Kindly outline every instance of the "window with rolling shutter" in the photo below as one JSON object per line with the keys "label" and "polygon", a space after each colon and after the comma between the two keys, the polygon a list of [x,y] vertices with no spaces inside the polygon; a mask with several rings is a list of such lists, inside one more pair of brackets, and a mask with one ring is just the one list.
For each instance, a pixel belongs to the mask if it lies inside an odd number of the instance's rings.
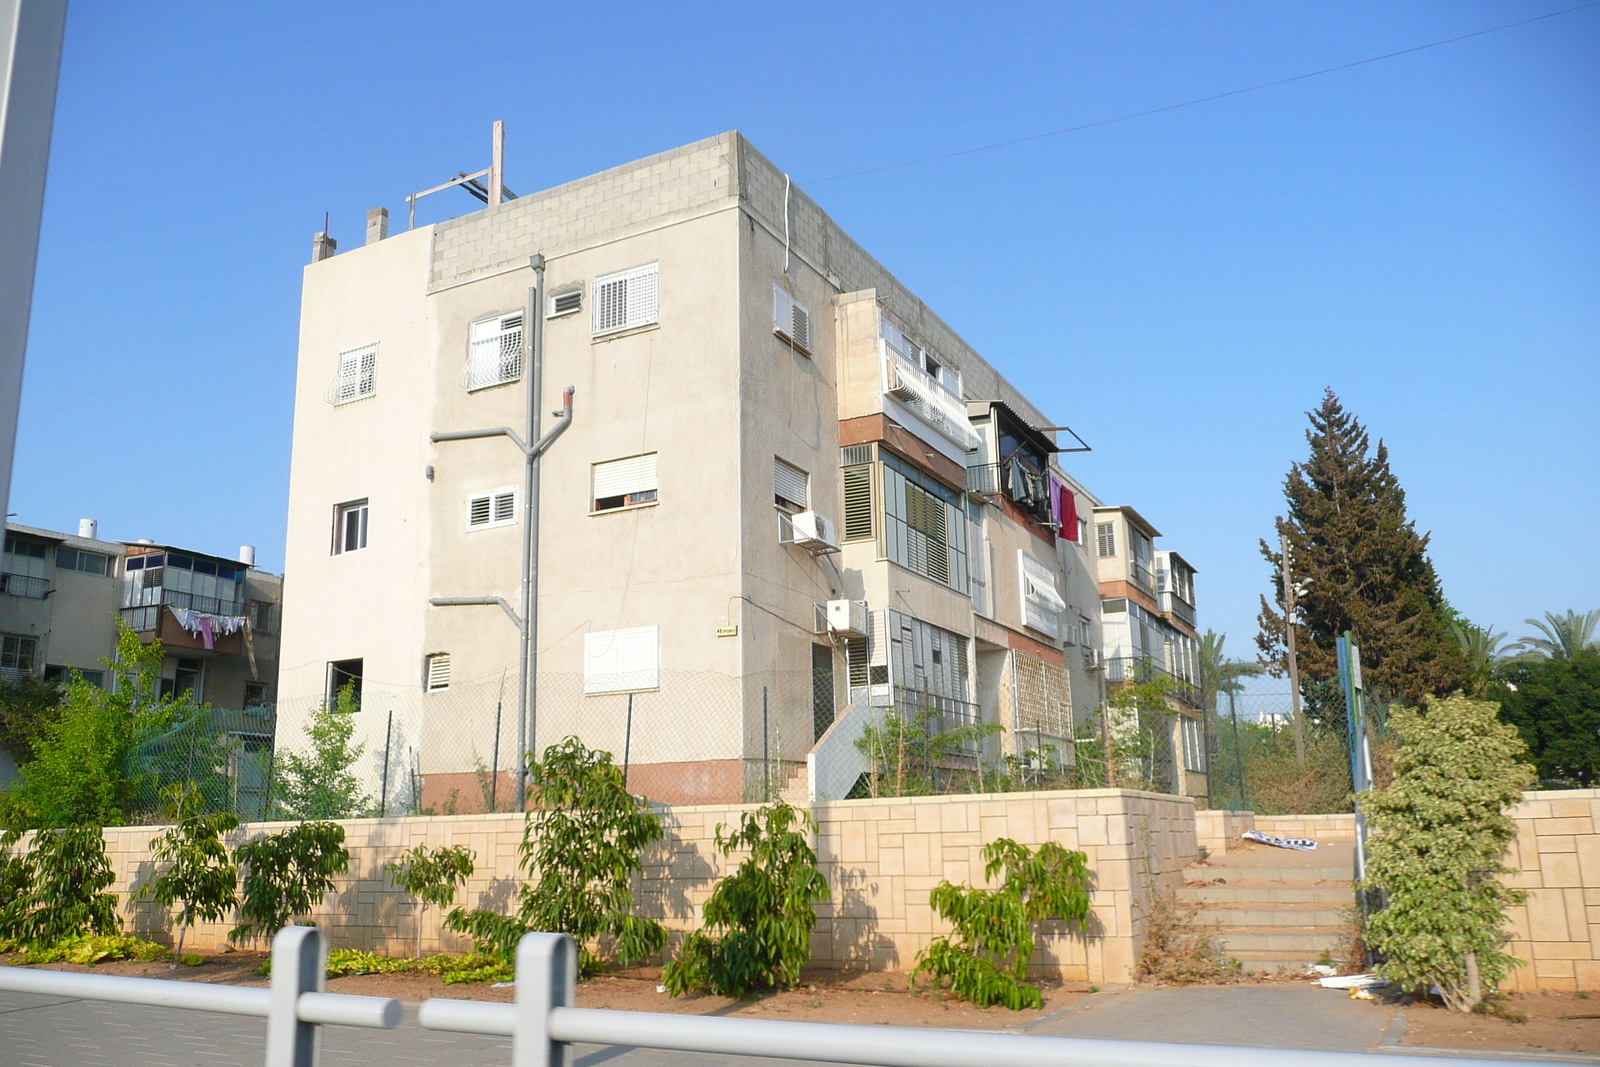
{"label": "window with rolling shutter", "polygon": [[599,512],[656,502],[657,498],[657,453],[652,453],[592,464],[592,511]]}
{"label": "window with rolling shutter", "polygon": [[808,309],[775,283],[774,288],[774,332],[792,344],[795,348],[808,355],[812,349],[811,317]]}
{"label": "window with rolling shutter", "polygon": [[427,690],[431,692],[448,689],[450,685],[451,673],[451,665],[449,653],[436,653],[426,657],[425,683]]}
{"label": "window with rolling shutter", "polygon": [[964,594],[970,593],[967,565],[967,526],[957,493],[900,460],[886,456],[881,464],[886,556],[893,562],[953,588]]}
{"label": "window with rolling shutter", "polygon": [[522,376],[523,354],[523,315],[520,310],[487,318],[470,324],[468,356],[464,377],[465,388],[470,392],[519,380]]}
{"label": "window with rolling shutter", "polygon": [[473,495],[469,498],[467,524],[469,529],[478,529],[508,525],[516,522],[518,491],[515,487],[506,487],[492,491]]}
{"label": "window with rolling shutter", "polygon": [[780,458],[774,458],[774,487],[775,505],[792,513],[805,510],[809,507],[809,477],[808,473]]}
{"label": "window with rolling shutter", "polygon": [[1057,590],[1054,572],[1048,565],[1033,557],[1024,550],[1018,550],[1019,581],[1022,597],[1022,606],[1025,625],[1056,638],[1060,631],[1059,615],[1068,606]]}
{"label": "window with rolling shutter", "polygon": [[1098,523],[1096,527],[1098,546],[1098,555],[1103,557],[1116,556],[1116,551],[1114,523]]}
{"label": "window with rolling shutter", "polygon": [[844,522],[843,539],[847,541],[874,538],[874,520],[872,486],[872,467],[868,465],[845,467],[842,473],[844,498]]}
{"label": "window with rolling shutter", "polygon": [[328,389],[325,398],[329,403],[337,406],[375,396],[375,372],[378,343],[371,344],[340,352],[335,380]]}
{"label": "window with rolling shutter", "polygon": [[592,331],[596,336],[657,323],[659,310],[658,265],[653,263],[597,278],[594,283]]}
{"label": "window with rolling shutter", "polygon": [[584,693],[589,694],[625,692],[659,688],[659,627],[651,626],[619,630],[587,633],[584,639]]}

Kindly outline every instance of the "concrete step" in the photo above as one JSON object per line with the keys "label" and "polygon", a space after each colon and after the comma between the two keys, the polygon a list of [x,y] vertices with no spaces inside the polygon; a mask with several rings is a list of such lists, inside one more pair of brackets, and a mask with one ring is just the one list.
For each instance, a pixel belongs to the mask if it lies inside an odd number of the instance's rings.
{"label": "concrete step", "polygon": [[1281,867],[1267,866],[1231,867],[1219,865],[1193,866],[1184,869],[1184,881],[1214,882],[1220,879],[1229,884],[1311,884],[1324,882],[1350,884],[1354,877],[1350,866],[1316,866],[1312,867],[1286,866]]}
{"label": "concrete step", "polygon": [[1272,951],[1238,950],[1225,953],[1229,958],[1238,960],[1246,972],[1272,974],[1281,972],[1296,975],[1309,973],[1310,965],[1318,961],[1320,954],[1309,956],[1298,954]]}
{"label": "concrete step", "polygon": [[1344,921],[1344,908],[1315,904],[1281,904],[1267,906],[1233,905],[1208,906],[1197,909],[1195,913],[1196,921],[1203,925],[1234,930],[1249,930],[1278,927],[1302,928],[1307,927],[1340,927]]}
{"label": "concrete step", "polygon": [[1197,905],[1246,903],[1273,904],[1317,903],[1333,905],[1348,905],[1355,898],[1352,884],[1310,884],[1304,885],[1277,883],[1235,883],[1231,880],[1226,885],[1186,886],[1178,889],[1177,898],[1181,901]]}
{"label": "concrete step", "polygon": [[1288,958],[1298,958],[1305,962],[1315,962],[1325,950],[1339,955],[1348,942],[1349,930],[1339,926],[1307,926],[1262,927],[1245,930],[1218,927],[1213,935],[1226,954],[1236,956],[1241,952],[1262,953]]}

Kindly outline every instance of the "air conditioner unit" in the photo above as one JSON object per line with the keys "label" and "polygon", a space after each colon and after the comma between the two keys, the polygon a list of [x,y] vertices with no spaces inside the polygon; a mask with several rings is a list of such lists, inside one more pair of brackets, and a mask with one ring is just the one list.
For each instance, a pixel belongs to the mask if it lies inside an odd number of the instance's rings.
{"label": "air conditioner unit", "polygon": [[797,512],[791,518],[794,544],[810,549],[836,549],[838,544],[832,520],[814,511]]}
{"label": "air conditioner unit", "polygon": [[[1103,666],[1103,659],[1101,651],[1095,648],[1086,647],[1083,651],[1083,655],[1085,664],[1088,669],[1095,669]],[[1087,633],[1084,638],[1087,640]]]}
{"label": "air conditioner unit", "polygon": [[827,623],[830,631],[843,636],[862,637],[868,636],[868,607],[865,601],[831,600],[826,603]]}

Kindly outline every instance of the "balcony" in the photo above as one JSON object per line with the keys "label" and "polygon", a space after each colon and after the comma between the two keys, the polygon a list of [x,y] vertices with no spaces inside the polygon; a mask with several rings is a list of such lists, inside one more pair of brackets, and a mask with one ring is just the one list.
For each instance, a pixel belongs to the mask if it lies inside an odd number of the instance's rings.
{"label": "balcony", "polygon": [[968,493],[980,497],[990,497],[1002,494],[1043,524],[1052,521],[1047,478],[1013,459],[1003,463],[974,465],[966,468],[966,488]]}
{"label": "balcony", "polygon": [[1194,607],[1185,602],[1181,597],[1171,591],[1161,591],[1159,600],[1160,610],[1193,628],[1196,624],[1196,615]]}
{"label": "balcony", "polygon": [[164,605],[207,614],[237,616],[243,614],[243,606],[240,600],[211,597],[165,588],[142,590],[139,605],[126,606],[122,609],[123,617],[137,633],[156,629],[159,623],[160,607]]}
{"label": "balcony", "polygon": [[1163,677],[1167,681],[1170,695],[1189,707],[1199,707],[1201,702],[1199,688],[1161,667],[1148,657],[1142,656],[1108,656],[1105,661],[1106,681],[1111,684],[1131,683],[1136,684],[1151,682]]}
{"label": "balcony", "polygon": [[1129,582],[1137,588],[1153,598],[1157,594],[1151,570],[1145,562],[1137,558],[1129,558]]}
{"label": "balcony", "polygon": [[44,599],[51,591],[51,582],[45,578],[12,573],[0,573],[0,592],[7,595],[37,599]]}
{"label": "balcony", "polygon": [[954,396],[922,369],[903,357],[889,354],[886,347],[884,358],[884,392],[898,400],[919,418],[965,451],[970,451],[979,444],[979,438],[968,420],[965,402]]}

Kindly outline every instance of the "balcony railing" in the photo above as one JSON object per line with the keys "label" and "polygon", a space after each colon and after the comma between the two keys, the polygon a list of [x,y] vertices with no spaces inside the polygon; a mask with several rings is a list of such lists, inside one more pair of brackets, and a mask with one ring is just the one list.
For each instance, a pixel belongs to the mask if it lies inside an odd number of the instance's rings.
{"label": "balcony railing", "polygon": [[38,599],[44,599],[50,592],[50,581],[45,578],[12,573],[0,573],[0,592],[8,595]]}
{"label": "balcony railing", "polygon": [[1148,595],[1154,596],[1156,591],[1151,571],[1144,562],[1136,558],[1129,558],[1129,579],[1132,584],[1143,591]]}
{"label": "balcony railing", "polygon": [[[926,726],[929,733],[943,733],[962,727],[977,725],[980,721],[980,710],[976,704],[907,687],[894,686],[894,708],[906,723],[912,723],[917,715],[926,713]],[[977,743],[969,739],[961,745],[961,753],[969,757],[977,755]]]}
{"label": "balcony railing", "polygon": [[966,489],[969,493],[979,496],[992,496],[1001,492],[1000,464],[990,463],[966,467]]}
{"label": "balcony railing", "polygon": [[1112,684],[1127,683],[1134,684],[1151,682],[1163,677],[1167,681],[1169,694],[1190,707],[1200,707],[1200,693],[1198,687],[1163,668],[1146,656],[1113,656],[1105,658],[1106,681]]}
{"label": "balcony railing", "polygon": [[1160,594],[1160,606],[1162,611],[1172,615],[1192,627],[1196,624],[1196,616],[1195,609],[1175,593],[1167,591]]}
{"label": "balcony railing", "polygon": [[979,496],[1004,495],[1041,522],[1051,522],[1051,510],[1046,477],[1031,471],[1014,460],[1004,463],[975,465],[966,468],[966,488],[969,493]]}
{"label": "balcony railing", "polygon": [[968,420],[965,403],[950,393],[921,368],[901,356],[885,355],[885,391],[906,405],[921,419],[965,450],[970,450],[978,445],[980,439]]}
{"label": "balcony railing", "polygon": [[122,618],[134,632],[149,632],[158,629],[163,606],[185,609],[206,614],[236,616],[244,614],[242,602],[238,600],[217,598],[165,588],[144,590],[140,598],[150,602],[134,606],[128,606],[121,609]]}

